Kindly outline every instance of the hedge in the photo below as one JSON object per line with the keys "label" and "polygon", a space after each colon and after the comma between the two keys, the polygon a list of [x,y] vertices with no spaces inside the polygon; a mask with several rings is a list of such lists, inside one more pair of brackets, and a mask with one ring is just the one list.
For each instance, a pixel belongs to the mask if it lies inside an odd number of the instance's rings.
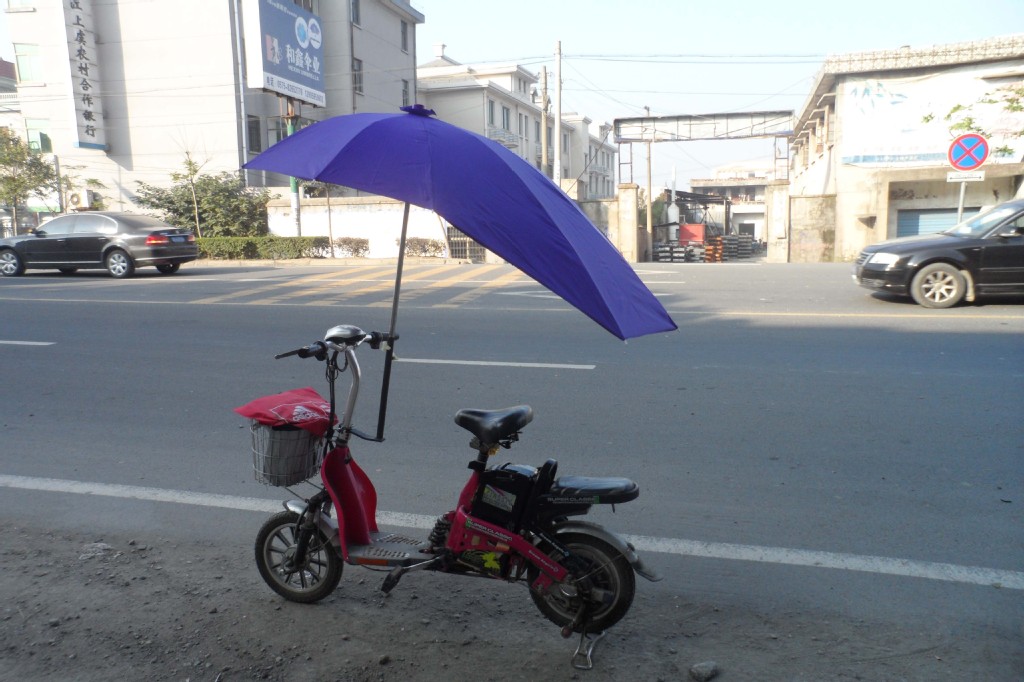
{"label": "hedge", "polygon": [[232,260],[275,260],[329,257],[331,253],[330,240],[326,237],[292,237],[265,236],[261,237],[213,237],[196,239],[200,258]]}

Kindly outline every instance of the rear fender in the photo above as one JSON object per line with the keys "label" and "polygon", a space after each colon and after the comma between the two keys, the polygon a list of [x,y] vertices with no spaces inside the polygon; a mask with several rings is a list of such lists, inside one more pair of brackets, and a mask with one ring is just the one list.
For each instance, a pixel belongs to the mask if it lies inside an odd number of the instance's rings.
{"label": "rear fender", "polygon": [[632,545],[616,534],[595,523],[574,520],[562,522],[554,526],[553,534],[570,533],[576,533],[586,535],[600,540],[612,546],[624,556],[638,575],[650,581],[655,582],[662,580],[663,576],[645,566]]}

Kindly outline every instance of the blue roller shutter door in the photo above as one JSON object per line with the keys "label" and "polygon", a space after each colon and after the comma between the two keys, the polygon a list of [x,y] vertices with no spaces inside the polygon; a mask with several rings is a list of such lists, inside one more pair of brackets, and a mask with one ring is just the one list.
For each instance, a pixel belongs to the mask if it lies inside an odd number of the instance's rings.
{"label": "blue roller shutter door", "polygon": [[[957,209],[916,209],[914,210],[902,210],[897,212],[897,237],[902,237],[936,233],[954,226],[957,222]],[[964,209],[963,218],[965,220],[977,214],[980,209],[972,207]]]}

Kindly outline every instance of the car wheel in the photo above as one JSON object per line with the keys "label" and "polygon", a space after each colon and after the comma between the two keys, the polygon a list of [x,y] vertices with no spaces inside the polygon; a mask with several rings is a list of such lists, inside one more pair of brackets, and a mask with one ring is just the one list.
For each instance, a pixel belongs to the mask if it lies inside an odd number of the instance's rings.
{"label": "car wheel", "polygon": [[76,272],[77,272],[78,268],[70,267],[65,267],[63,268],[59,268],[59,272],[63,274],[72,274]]}
{"label": "car wheel", "polygon": [[160,264],[156,266],[158,271],[163,274],[172,274],[176,272],[180,269],[180,263],[174,263],[172,264]]}
{"label": "car wheel", "polygon": [[18,276],[24,273],[25,269],[24,263],[21,257],[12,249],[0,250],[0,275],[5,276]]}
{"label": "car wheel", "polygon": [[106,268],[113,277],[118,278],[125,278],[129,277],[134,273],[135,267],[134,263],[129,255],[124,251],[120,249],[114,249],[108,253],[105,260]]}
{"label": "car wheel", "polygon": [[916,303],[926,308],[949,308],[959,303],[964,297],[966,290],[966,281],[958,268],[947,263],[934,263],[924,267],[915,274],[911,284],[911,294]]}

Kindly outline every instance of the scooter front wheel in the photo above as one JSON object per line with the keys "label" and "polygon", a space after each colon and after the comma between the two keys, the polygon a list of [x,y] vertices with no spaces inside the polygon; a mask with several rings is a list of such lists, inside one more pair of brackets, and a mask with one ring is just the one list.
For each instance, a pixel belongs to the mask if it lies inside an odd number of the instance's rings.
{"label": "scooter front wheel", "polygon": [[335,589],[341,578],[343,566],[342,560],[324,535],[318,529],[310,540],[304,561],[299,566],[293,561],[298,538],[297,524],[300,516],[291,510],[276,514],[265,522],[258,533],[255,544],[255,559],[261,576],[271,589],[288,600],[301,603],[312,603],[323,599]]}
{"label": "scooter front wheel", "polygon": [[[540,612],[553,623],[563,627],[573,624],[573,631],[601,632],[617,623],[630,609],[635,593],[635,579],[632,568],[626,558],[609,544],[591,536],[577,533],[564,533],[557,536],[558,541],[569,550],[572,556],[568,559],[560,562],[570,570],[563,583],[552,584],[546,592],[540,593],[531,588],[530,595]],[[585,602],[586,611],[582,619],[576,618]],[[536,575],[536,568],[532,573],[531,582]]]}

